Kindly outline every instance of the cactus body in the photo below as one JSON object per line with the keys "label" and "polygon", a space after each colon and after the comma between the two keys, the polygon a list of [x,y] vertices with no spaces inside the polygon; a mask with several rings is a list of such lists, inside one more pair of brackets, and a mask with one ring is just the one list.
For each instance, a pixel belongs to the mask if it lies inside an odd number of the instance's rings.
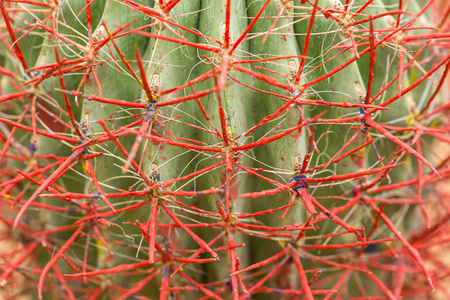
{"label": "cactus body", "polygon": [[437,1],[328,0],[304,1],[171,0],[23,1],[0,1],[3,20],[1,30],[0,73],[1,204],[6,237],[16,243],[17,253],[6,253],[0,281],[6,297],[30,296],[45,299],[119,299],[313,299],[410,298],[449,292],[441,274],[432,253],[446,242],[446,194],[437,187],[448,176],[447,155],[432,148],[449,143],[446,119],[445,79],[449,68],[447,12]]}

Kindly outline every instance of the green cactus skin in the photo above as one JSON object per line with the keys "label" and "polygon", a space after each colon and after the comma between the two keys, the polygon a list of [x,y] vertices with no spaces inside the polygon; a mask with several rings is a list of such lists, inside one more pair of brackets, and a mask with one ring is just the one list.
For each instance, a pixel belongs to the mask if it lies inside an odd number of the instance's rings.
{"label": "green cactus skin", "polygon": [[[448,166],[439,163],[447,157],[432,151],[437,142],[448,143],[448,129],[442,112],[431,114],[440,105],[446,106],[443,83],[450,67],[444,13],[437,14],[434,1],[340,0],[247,0],[178,0],[15,1],[0,1],[5,26],[0,26],[0,139],[2,155],[0,182],[1,219],[11,239],[29,252],[11,268],[18,257],[5,255],[0,281],[6,300],[22,295],[47,299],[313,299],[370,298],[394,299],[431,296],[434,286],[447,293],[441,273],[430,249],[446,241],[445,197],[436,192],[437,173],[444,180],[449,172]],[[17,291],[10,290],[17,278],[27,278]],[[435,209],[426,204],[441,195]]]}

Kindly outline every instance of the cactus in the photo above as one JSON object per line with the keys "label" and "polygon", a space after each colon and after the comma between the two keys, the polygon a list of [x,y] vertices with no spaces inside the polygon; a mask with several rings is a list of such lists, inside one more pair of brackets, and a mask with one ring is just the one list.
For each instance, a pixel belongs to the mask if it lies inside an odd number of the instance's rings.
{"label": "cactus", "polygon": [[448,238],[448,194],[442,187],[450,173],[446,148],[449,138],[445,115],[449,106],[446,80],[450,66],[448,19],[450,8],[444,1],[338,0],[102,0],[90,1],[50,0],[0,0],[1,15],[0,79],[0,189],[2,237],[7,249],[1,249],[0,291],[5,299],[240,299],[384,299],[448,297],[448,262],[439,260]]}

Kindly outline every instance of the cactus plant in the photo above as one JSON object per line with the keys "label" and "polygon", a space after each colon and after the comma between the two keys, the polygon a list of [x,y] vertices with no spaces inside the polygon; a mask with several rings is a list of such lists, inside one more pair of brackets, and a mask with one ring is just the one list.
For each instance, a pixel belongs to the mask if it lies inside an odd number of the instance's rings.
{"label": "cactus plant", "polygon": [[448,192],[441,188],[450,174],[445,146],[449,141],[446,113],[448,106],[446,80],[450,66],[448,20],[450,6],[435,0],[247,0],[85,0],[0,0],[1,15],[0,80],[0,172],[2,240],[9,243],[1,252],[0,290],[5,298],[84,299],[393,299],[448,295],[449,264],[437,257],[448,241]]}

